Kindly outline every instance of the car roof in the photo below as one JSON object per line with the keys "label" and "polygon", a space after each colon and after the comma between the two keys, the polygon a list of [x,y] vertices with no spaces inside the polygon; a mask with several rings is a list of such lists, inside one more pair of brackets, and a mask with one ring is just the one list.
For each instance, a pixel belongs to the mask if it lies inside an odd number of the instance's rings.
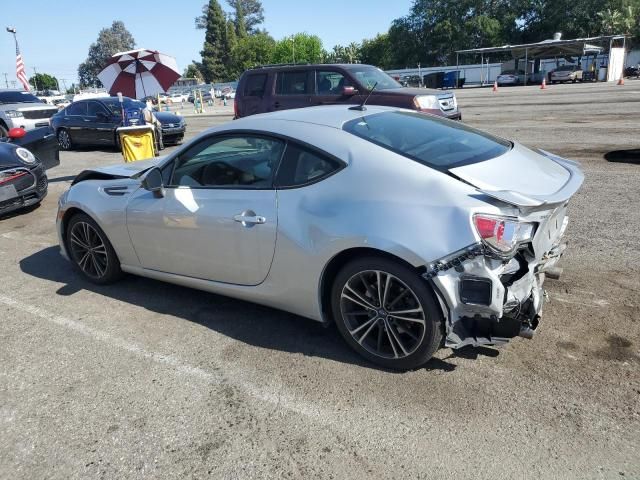
{"label": "car roof", "polygon": [[244,73],[247,74],[263,71],[292,70],[324,68],[340,68],[350,70],[361,68],[379,68],[372,65],[366,64],[358,64],[338,63],[324,64],[318,63],[320,64],[279,64],[258,66],[245,71]]}
{"label": "car roof", "polygon": [[365,111],[355,110],[350,109],[355,105],[327,105],[322,106],[293,109],[254,115],[242,118],[233,122],[232,126],[242,128],[263,128],[265,120],[282,120],[286,121],[306,123],[341,129],[345,122],[368,115],[384,112],[403,110],[395,107],[387,107],[375,105],[367,105]]}

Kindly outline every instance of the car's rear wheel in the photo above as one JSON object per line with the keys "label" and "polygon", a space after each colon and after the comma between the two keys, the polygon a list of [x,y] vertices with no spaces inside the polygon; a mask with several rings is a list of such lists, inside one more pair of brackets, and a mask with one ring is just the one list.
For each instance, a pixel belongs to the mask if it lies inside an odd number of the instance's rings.
{"label": "car's rear wheel", "polygon": [[428,285],[415,271],[399,262],[377,257],[366,257],[350,261],[337,275],[332,290],[332,313],[340,332],[348,344],[361,355],[371,361],[386,368],[405,370],[417,368],[426,363],[440,346],[442,339],[443,316]]}
{"label": "car's rear wheel", "polygon": [[66,244],[69,255],[75,267],[90,281],[97,284],[110,284],[123,276],[119,260],[113,248],[106,235],[93,219],[85,214],[75,214],[68,223],[66,230]]}
{"label": "car's rear wheel", "polygon": [[60,129],[57,134],[58,143],[61,149],[66,151],[71,150],[73,146],[70,134],[66,129]]}

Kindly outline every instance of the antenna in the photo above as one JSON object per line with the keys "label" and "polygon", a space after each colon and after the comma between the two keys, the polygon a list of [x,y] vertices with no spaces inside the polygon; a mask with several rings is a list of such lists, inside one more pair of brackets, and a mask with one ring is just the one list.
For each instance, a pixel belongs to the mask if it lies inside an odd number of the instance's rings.
{"label": "antenna", "polygon": [[369,93],[362,103],[359,105],[354,106],[349,108],[349,110],[363,111],[367,111],[365,105],[367,102],[369,98],[375,89],[378,83],[379,82],[376,82],[371,89]]}

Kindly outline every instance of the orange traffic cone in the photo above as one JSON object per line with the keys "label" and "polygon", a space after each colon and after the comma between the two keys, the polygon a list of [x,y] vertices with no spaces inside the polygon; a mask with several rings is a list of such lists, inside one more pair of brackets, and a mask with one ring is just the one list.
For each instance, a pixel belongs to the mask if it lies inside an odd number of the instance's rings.
{"label": "orange traffic cone", "polygon": [[617,85],[624,85],[624,78],[622,74],[619,80],[618,79]]}
{"label": "orange traffic cone", "polygon": [[498,90],[497,80],[495,81],[494,82],[493,89],[492,87],[493,92],[497,92]]}
{"label": "orange traffic cone", "polygon": [[546,78],[543,78],[540,89],[546,89]]}

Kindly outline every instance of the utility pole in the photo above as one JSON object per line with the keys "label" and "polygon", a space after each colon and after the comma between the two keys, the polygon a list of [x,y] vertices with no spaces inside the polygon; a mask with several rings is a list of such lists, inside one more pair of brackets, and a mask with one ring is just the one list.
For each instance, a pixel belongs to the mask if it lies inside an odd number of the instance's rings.
{"label": "utility pole", "polygon": [[37,80],[37,73],[36,66],[34,66],[33,68],[32,66],[34,73],[34,81],[36,92],[39,90]]}
{"label": "utility pole", "polygon": [[8,79],[8,75],[7,73],[3,73],[3,74],[5,78],[5,85],[8,90],[9,87]]}

